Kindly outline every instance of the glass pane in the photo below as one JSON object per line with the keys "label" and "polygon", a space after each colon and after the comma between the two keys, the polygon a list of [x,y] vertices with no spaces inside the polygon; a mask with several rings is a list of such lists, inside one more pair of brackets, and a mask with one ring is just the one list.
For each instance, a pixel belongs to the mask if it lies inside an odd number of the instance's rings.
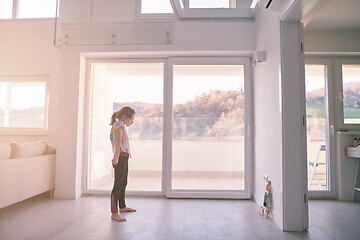
{"label": "glass pane", "polygon": [[56,0],[17,0],[19,1],[18,10],[18,18],[54,18],[56,15]]}
{"label": "glass pane", "polygon": [[308,186],[309,190],[328,190],[327,177],[328,168],[326,154],[326,133],[325,135],[326,127],[326,114],[327,98],[325,92],[325,65],[306,65],[305,68],[306,101],[307,128],[307,150],[308,172]]}
{"label": "glass pane", "polygon": [[189,0],[189,8],[236,8],[236,0],[218,0],[214,1],[204,0]]}
{"label": "glass pane", "polygon": [[109,124],[112,113],[119,110],[125,106],[129,106],[135,109],[136,115],[134,122],[127,130],[129,136],[132,156],[129,160],[129,179],[127,187],[127,191],[161,191],[162,175],[162,149],[163,115],[163,63],[106,63],[102,64],[93,64],[92,108],[90,162],[89,175],[89,189],[104,190],[111,190],[113,183],[113,169],[111,164],[111,160],[113,155],[109,138],[110,128]]}
{"label": "glass pane", "polygon": [[1,0],[0,3],[0,19],[11,19],[12,17],[13,1],[14,0]]}
{"label": "glass pane", "polygon": [[344,117],[344,124],[360,124],[360,65],[342,65],[343,83],[343,95]]}
{"label": "glass pane", "polygon": [[[1,98],[2,116],[0,117],[3,123],[2,127],[32,128],[45,128],[45,121],[46,83],[42,82],[31,83],[17,82],[13,82],[11,83],[7,83],[7,87],[1,89]],[[1,85],[6,87],[6,84]]]}
{"label": "glass pane", "polygon": [[172,189],[217,190],[244,190],[244,65],[174,65],[173,100],[172,147]]}
{"label": "glass pane", "polygon": [[147,14],[152,13],[173,13],[173,10],[169,0],[141,0],[141,13]]}

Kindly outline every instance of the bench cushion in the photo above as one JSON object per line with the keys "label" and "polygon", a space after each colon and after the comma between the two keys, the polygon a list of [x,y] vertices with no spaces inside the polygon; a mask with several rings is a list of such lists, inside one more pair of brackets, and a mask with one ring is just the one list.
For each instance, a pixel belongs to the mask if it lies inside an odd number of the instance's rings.
{"label": "bench cushion", "polygon": [[16,158],[29,157],[43,155],[45,154],[46,146],[46,142],[44,141],[39,141],[35,142],[22,142],[10,143],[11,147],[11,158]]}

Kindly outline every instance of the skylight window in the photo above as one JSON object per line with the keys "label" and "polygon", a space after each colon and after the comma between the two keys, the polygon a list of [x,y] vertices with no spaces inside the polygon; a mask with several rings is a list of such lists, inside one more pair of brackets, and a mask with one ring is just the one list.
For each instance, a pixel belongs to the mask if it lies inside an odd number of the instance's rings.
{"label": "skylight window", "polygon": [[236,8],[236,0],[189,0],[189,8]]}
{"label": "skylight window", "polygon": [[55,17],[56,5],[56,0],[18,0],[18,18],[51,18]]}
{"label": "skylight window", "polygon": [[141,13],[144,14],[165,14],[174,13],[171,5],[169,0],[142,0],[141,3]]}
{"label": "skylight window", "polygon": [[140,19],[171,19],[178,18],[180,19],[195,18],[254,18],[254,13],[253,9],[259,0],[136,0],[136,16]]}

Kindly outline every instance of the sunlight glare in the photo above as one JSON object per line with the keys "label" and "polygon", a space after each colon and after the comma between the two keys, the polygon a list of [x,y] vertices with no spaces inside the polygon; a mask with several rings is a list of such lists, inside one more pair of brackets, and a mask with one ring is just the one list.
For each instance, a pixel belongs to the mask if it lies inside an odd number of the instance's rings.
{"label": "sunlight glare", "polygon": [[51,18],[55,17],[56,13],[55,14],[56,8],[56,0],[19,0],[18,18]]}
{"label": "sunlight glare", "polygon": [[1,0],[0,15],[0,19],[8,19],[12,18],[12,12],[13,4],[13,0]]}
{"label": "sunlight glare", "polygon": [[11,98],[10,100],[12,109],[16,109],[20,110],[27,109],[40,106],[44,106],[45,100],[45,83],[39,83],[38,86],[29,86],[18,84],[14,84],[14,85],[11,90]]}
{"label": "sunlight glare", "polygon": [[220,0],[216,1],[198,0],[190,0],[189,3],[189,8],[228,8],[230,7],[229,0]]}
{"label": "sunlight glare", "polygon": [[146,13],[144,14],[151,13],[174,13],[171,5],[169,0],[142,0],[141,3],[141,13]]}

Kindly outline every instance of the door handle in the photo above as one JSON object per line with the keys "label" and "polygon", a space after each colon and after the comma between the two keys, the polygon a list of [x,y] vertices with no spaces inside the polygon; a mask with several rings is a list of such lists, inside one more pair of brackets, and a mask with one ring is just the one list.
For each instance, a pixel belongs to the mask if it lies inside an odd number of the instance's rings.
{"label": "door handle", "polygon": [[334,135],[333,134],[335,133],[334,126],[332,125],[330,125],[330,134]]}

